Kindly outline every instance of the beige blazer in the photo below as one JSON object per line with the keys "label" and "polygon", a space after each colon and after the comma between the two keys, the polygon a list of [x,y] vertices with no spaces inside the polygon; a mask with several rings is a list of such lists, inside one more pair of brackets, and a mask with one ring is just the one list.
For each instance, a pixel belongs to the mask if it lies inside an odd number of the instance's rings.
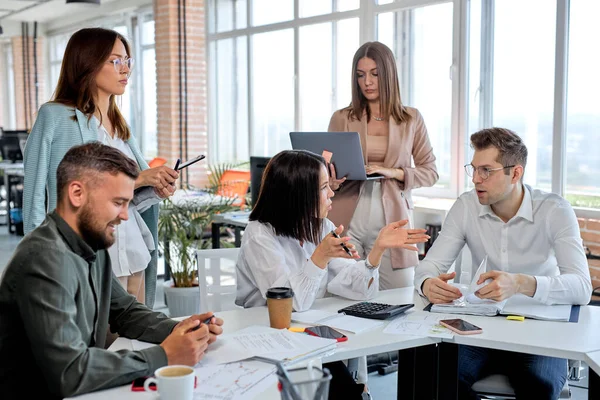
{"label": "beige blazer", "polygon": [[[428,137],[427,130],[420,112],[416,108],[405,107],[411,117],[409,121],[398,125],[391,117],[389,124],[389,135],[387,152],[383,163],[383,167],[394,168],[403,168],[405,177],[403,182],[393,179],[382,179],[382,200],[386,224],[403,219],[408,219],[408,210],[414,208],[410,189],[431,186],[439,179],[435,163],[435,157]],[[361,188],[365,181],[345,181],[332,199],[334,205],[328,217],[337,225],[343,224],[346,231],[356,209]],[[350,120],[346,109],[336,111],[332,117],[327,131],[334,132],[346,131],[359,133],[365,165],[368,164],[367,131],[367,119],[365,114],[361,120]],[[418,256],[416,252],[400,249],[390,249],[392,269],[411,267],[418,265]],[[414,169],[410,162],[414,160]]]}

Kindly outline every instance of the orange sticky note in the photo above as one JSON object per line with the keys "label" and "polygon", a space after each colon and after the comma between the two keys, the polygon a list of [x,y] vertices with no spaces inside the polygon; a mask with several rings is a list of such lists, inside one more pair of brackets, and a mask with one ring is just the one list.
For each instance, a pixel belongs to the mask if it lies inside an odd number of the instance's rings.
{"label": "orange sticky note", "polygon": [[329,163],[331,162],[331,160],[333,153],[326,150],[323,150],[322,155],[326,162]]}

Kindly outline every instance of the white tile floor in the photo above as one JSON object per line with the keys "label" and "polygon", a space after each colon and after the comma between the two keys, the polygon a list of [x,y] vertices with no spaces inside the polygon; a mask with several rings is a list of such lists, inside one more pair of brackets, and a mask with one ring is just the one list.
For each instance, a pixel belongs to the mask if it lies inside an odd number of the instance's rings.
{"label": "white tile floor", "polygon": [[[389,374],[384,376],[379,375],[375,372],[370,374],[368,383],[372,396],[374,400],[382,400],[395,399],[397,390],[396,385],[396,373]],[[8,234],[6,225],[0,227],[0,278],[4,269],[19,241],[20,237]],[[587,381],[583,380],[580,382],[570,383],[572,395],[572,400],[582,400],[587,399]],[[161,281],[157,284],[156,299],[154,309],[159,310],[168,314],[168,310],[165,306]],[[587,376],[587,368],[582,372],[582,376]]]}

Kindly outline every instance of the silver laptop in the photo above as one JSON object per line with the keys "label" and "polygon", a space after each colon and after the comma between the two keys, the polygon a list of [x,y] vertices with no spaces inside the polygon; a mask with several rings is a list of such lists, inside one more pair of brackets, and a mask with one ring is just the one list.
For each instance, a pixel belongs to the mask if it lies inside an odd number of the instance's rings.
{"label": "silver laptop", "polygon": [[358,132],[290,132],[290,137],[292,148],[296,150],[307,150],[320,155],[326,150],[332,153],[331,162],[335,165],[337,178],[346,176],[348,180],[368,180],[385,178],[379,174],[366,175],[363,155]]}

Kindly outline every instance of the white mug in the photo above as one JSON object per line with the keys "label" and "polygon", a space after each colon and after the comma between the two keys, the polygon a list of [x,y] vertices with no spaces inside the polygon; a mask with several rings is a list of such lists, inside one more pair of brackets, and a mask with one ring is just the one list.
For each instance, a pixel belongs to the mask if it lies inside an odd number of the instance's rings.
{"label": "white mug", "polygon": [[155,378],[148,378],[144,383],[144,391],[150,391],[150,385],[153,383],[157,385],[157,390],[161,400],[192,400],[195,382],[195,372],[192,367],[181,365],[174,365],[160,368],[155,371]]}

